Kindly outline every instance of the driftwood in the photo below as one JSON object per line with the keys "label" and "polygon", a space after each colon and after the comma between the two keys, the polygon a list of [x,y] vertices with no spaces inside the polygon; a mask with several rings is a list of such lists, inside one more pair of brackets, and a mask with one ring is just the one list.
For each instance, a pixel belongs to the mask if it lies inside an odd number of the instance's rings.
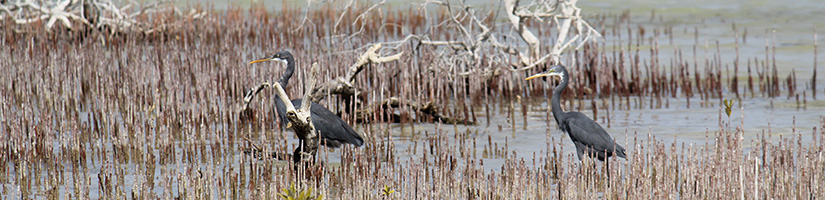
{"label": "driftwood", "polygon": [[382,48],[382,44],[375,44],[362,54],[359,58],[347,71],[346,75],[339,77],[320,85],[312,90],[312,102],[318,102],[322,100],[327,96],[331,94],[336,94],[346,96],[352,96],[356,94],[355,90],[352,83],[355,79],[356,75],[362,71],[367,65],[395,61],[399,60],[403,52],[388,56],[380,56],[376,51]]}
{"label": "driftwood", "polygon": [[245,154],[250,155],[260,160],[266,159],[269,158],[279,160],[292,160],[293,157],[292,154],[281,152],[265,152],[265,150],[264,149],[259,147],[256,143],[249,139],[245,137],[242,138],[247,141],[252,147],[250,148],[245,148],[242,150]]}
{"label": "driftwood", "polygon": [[[337,78],[327,82],[313,89],[312,101],[317,102],[321,101],[327,96],[333,94],[349,97],[356,95],[355,87],[352,84],[358,74],[368,65],[373,64],[395,61],[399,60],[403,52],[388,56],[380,56],[377,52],[382,46],[381,42],[373,45],[362,54],[359,58],[347,71],[346,75]],[[423,113],[433,117],[433,121],[449,124],[459,124],[472,125],[476,123],[465,119],[458,119],[441,115],[435,103],[431,101],[425,104],[419,104],[412,101],[405,101],[404,107],[410,107],[415,111]],[[394,97],[385,100],[381,105],[389,105],[396,108],[402,106],[398,98]],[[367,109],[357,111],[361,117],[375,111]],[[357,121],[366,121],[364,117]]]}
{"label": "driftwood", "polygon": [[[521,63],[523,67],[515,70],[524,70],[529,69],[546,62],[555,63],[560,63],[561,54],[569,49],[575,43],[579,43],[575,46],[575,50],[579,48],[587,42],[595,38],[600,38],[601,34],[597,31],[584,20],[580,17],[581,9],[576,6],[577,0],[535,1],[523,7],[519,6],[520,0],[505,0],[505,6],[507,9],[508,19],[520,35],[523,40],[530,46],[532,59],[526,60],[522,58]],[[524,23],[529,19],[533,19],[546,23],[555,24],[558,32],[556,40],[550,52],[539,59],[538,47],[541,45],[539,40],[526,28]]]}
{"label": "driftwood", "polygon": [[[406,107],[411,108],[414,112],[418,112],[430,116],[434,122],[439,122],[445,124],[451,124],[474,125],[477,123],[468,119],[460,119],[441,115],[437,106],[433,100],[423,104],[410,100],[401,100],[397,97],[390,97],[381,102],[381,107],[385,109],[390,108],[402,108]],[[357,121],[369,121],[370,118],[376,111],[372,109],[363,109],[357,111]],[[401,116],[396,114],[384,114],[394,122],[400,122]]]}
{"label": "driftwood", "polygon": [[257,94],[267,88],[272,87],[272,84],[268,82],[265,82],[260,84],[256,87],[247,91],[244,96],[243,100],[243,104],[237,109],[239,114],[240,121],[243,122],[254,121],[254,117],[255,115],[253,110],[249,109],[249,105]]}
{"label": "driftwood", "polygon": [[[356,95],[356,91],[353,85],[354,80],[361,71],[370,64],[384,63],[399,60],[404,52],[388,56],[381,56],[376,52],[382,48],[382,44],[378,43],[373,45],[364,52],[354,64],[352,64],[345,75],[326,82],[312,89],[310,97],[305,98],[317,103],[326,97],[333,94],[340,95],[346,98]],[[434,103],[432,101],[422,105],[418,104],[413,101],[406,101],[405,107],[409,107],[416,111],[432,116],[434,121],[449,124],[462,124],[471,125],[476,123],[463,119],[458,119],[441,115]],[[243,98],[244,103],[240,109],[241,117],[243,119],[251,118],[252,114],[249,105],[254,97],[263,90],[273,86],[273,83],[265,82],[248,91]],[[396,98],[391,98],[383,101],[382,105],[390,105],[393,107],[400,107],[400,101]],[[361,117],[368,113],[364,112],[373,112],[372,110],[367,109],[357,111]],[[364,121],[362,117],[360,121]]]}
{"label": "driftwood", "polygon": [[[112,0],[19,0],[17,1],[0,1],[0,20],[11,18],[13,23],[20,25],[37,24],[36,22],[45,21],[45,30],[52,30],[56,24],[60,24],[65,28],[74,29],[73,24],[80,24],[98,29],[106,28],[111,34],[119,32],[138,31],[148,34],[163,30],[172,27],[181,25],[189,19],[198,19],[205,16],[205,12],[197,12],[193,10],[187,14],[183,14],[175,7],[171,6],[171,1],[157,1],[137,9],[142,3],[135,1],[127,1],[126,5],[116,5]],[[172,11],[179,16],[184,16],[185,20],[172,21],[171,23],[157,24],[145,23],[138,20],[142,16],[163,11]]]}
{"label": "driftwood", "polygon": [[[317,152],[318,147],[320,143],[316,130],[311,119],[311,101],[303,101],[300,109],[296,109],[288,96],[279,83],[270,84],[265,82],[254,89],[246,93],[243,100],[244,104],[241,108],[241,114],[250,109],[248,106],[254,96],[264,89],[270,87],[274,88],[278,96],[286,107],[286,117],[289,121],[287,126],[293,130],[301,141],[301,143],[291,156],[292,160],[296,163],[311,162]],[[307,89],[304,95],[304,99],[312,99],[312,94],[310,88],[314,88],[318,71],[318,64],[314,63],[311,68],[310,80],[308,82]],[[253,144],[253,149],[244,150],[246,154],[260,155],[260,148]],[[290,154],[276,153],[269,156],[274,158],[283,159]]]}
{"label": "driftwood", "polygon": [[[492,66],[510,66],[506,69],[513,71],[530,69],[545,63],[559,64],[561,55],[571,49],[578,48],[601,35],[584,20],[580,17],[580,9],[576,6],[577,0],[535,0],[524,4],[522,0],[504,0],[504,7],[510,29],[509,31],[496,31],[496,27],[502,27],[495,20],[489,19],[496,13],[496,9],[482,10],[466,4],[462,1],[457,2],[449,0],[425,0],[420,9],[427,13],[428,6],[434,5],[444,9],[447,15],[444,21],[435,23],[437,28],[456,33],[455,37],[448,39],[431,38],[426,34],[410,34],[398,41],[387,41],[370,46],[350,68],[345,75],[326,82],[313,89],[312,101],[317,102],[333,94],[339,95],[347,101],[358,94],[352,83],[358,73],[370,64],[397,61],[404,52],[384,57],[380,56],[381,44],[387,45],[389,49],[396,51],[403,45],[412,44],[414,52],[421,46],[434,46],[439,59],[434,60],[433,66],[440,67],[456,72],[453,76],[467,76],[473,74],[481,74],[491,80],[501,74],[500,69],[495,67],[485,68],[477,68],[482,63],[493,63]],[[541,42],[530,30],[531,20],[543,24],[555,26],[557,32],[555,40],[549,52],[541,52]],[[386,2],[380,1],[358,15],[357,21],[366,19],[361,17],[373,12]],[[337,33],[343,17],[351,13],[344,11],[338,18],[332,30]],[[414,111],[430,115],[438,119],[451,119],[432,112],[414,109]],[[525,44],[506,40],[506,38],[521,38]],[[351,7],[355,1],[350,0],[345,9]],[[370,110],[360,110],[358,116]],[[361,33],[350,33],[350,38]],[[515,63],[511,61],[513,57],[517,58]],[[351,24],[358,27],[359,22]],[[484,51],[489,48],[494,51]],[[451,122],[466,120],[446,121]]]}
{"label": "driftwood", "polygon": [[265,82],[260,84],[254,89],[249,90],[244,96],[243,100],[244,104],[243,105],[240,109],[243,110],[247,110],[249,107],[249,105],[254,97],[264,89],[271,87],[272,87],[272,84],[268,82]]}
{"label": "driftwood", "polygon": [[[509,37],[508,33],[493,30],[498,25],[488,23],[497,21],[487,19],[495,10],[477,10],[472,6],[462,3],[454,3],[450,1],[427,0],[421,6],[435,5],[446,9],[448,19],[436,24],[447,31],[454,32],[458,34],[449,40],[432,39],[425,35],[412,34],[399,41],[384,42],[388,44],[398,44],[405,43],[413,39],[417,40],[419,45],[442,47],[438,54],[443,58],[438,65],[447,67],[460,69],[456,75],[464,75],[472,73],[491,73],[486,69],[478,70],[469,67],[476,66],[484,59],[482,49],[494,49],[498,55],[485,58],[502,64],[501,66],[511,66],[510,70],[526,70],[544,63],[560,63],[561,54],[573,47],[577,49],[589,41],[601,37],[600,33],[593,28],[580,17],[580,9],[576,6],[577,0],[536,0],[524,6],[520,5],[521,0],[504,0],[504,8],[508,21],[517,37],[522,39],[526,45],[515,44],[501,41],[502,38]],[[541,41],[530,30],[528,26],[530,20],[534,20],[547,24],[555,25],[558,32],[556,39],[549,53],[541,53]],[[513,63],[508,62],[510,56],[515,56],[519,62]]]}
{"label": "driftwood", "polygon": [[[284,103],[286,107],[286,116],[289,121],[287,127],[291,127],[301,141],[300,149],[296,149],[293,155],[293,159],[296,163],[312,161],[317,151],[320,141],[318,137],[317,132],[312,122],[310,109],[311,107],[311,101],[303,101],[300,109],[296,110],[288,96],[279,83],[275,83],[274,86],[278,95]],[[314,87],[318,71],[318,64],[314,63],[311,68],[311,74],[303,100],[313,98],[309,89]]]}

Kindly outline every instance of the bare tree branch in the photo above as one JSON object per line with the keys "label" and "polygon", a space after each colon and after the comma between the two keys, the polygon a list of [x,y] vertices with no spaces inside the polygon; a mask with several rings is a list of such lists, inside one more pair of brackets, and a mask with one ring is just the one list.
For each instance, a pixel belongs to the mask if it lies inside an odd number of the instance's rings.
{"label": "bare tree branch", "polygon": [[262,83],[254,89],[249,90],[244,96],[243,101],[244,103],[240,110],[245,110],[249,108],[249,105],[253,98],[264,89],[270,87],[272,87],[272,84],[268,82],[263,82],[265,83]]}
{"label": "bare tree branch", "polygon": [[310,21],[310,23],[312,23],[311,20],[309,20],[309,9],[310,9],[312,4],[312,0],[307,0],[307,5],[304,13],[304,17],[298,27],[297,27],[291,32],[296,32],[301,30],[306,22],[308,21]]}
{"label": "bare tree branch", "polygon": [[[287,127],[292,129],[301,141],[301,145],[296,149],[295,153],[292,157],[294,162],[307,162],[312,160],[316,153],[320,142],[317,132],[312,122],[311,115],[311,101],[304,101],[297,110],[281,85],[277,82],[273,84],[265,82],[260,84],[255,88],[248,91],[244,96],[243,100],[244,104],[240,107],[239,112],[243,113],[249,110],[249,104],[256,95],[264,89],[270,87],[274,88],[278,98],[285,104],[286,110],[286,117],[289,121]],[[309,82],[305,91],[304,99],[309,99],[313,98],[311,90],[315,85],[319,67],[317,63],[313,63]],[[260,153],[256,145],[255,149],[249,150],[249,154]],[[283,158],[285,154],[272,154],[273,157]]]}
{"label": "bare tree branch", "polygon": [[[522,67],[514,70],[524,70],[529,69],[546,62],[559,63],[561,55],[576,42],[578,42],[577,49],[587,42],[594,38],[601,37],[601,35],[585,21],[580,16],[580,9],[576,6],[577,0],[536,1],[524,7],[518,7],[519,0],[506,0],[507,8],[513,11],[508,13],[510,20],[516,26],[516,21],[523,22],[529,19],[535,19],[542,22],[552,21],[556,26],[558,33],[554,44],[551,50],[548,54],[537,60],[539,54],[531,54],[532,59],[528,60],[522,59]],[[523,33],[524,29],[517,28],[523,39],[533,48],[537,48],[539,44],[530,43],[532,32],[526,35]]]}
{"label": "bare tree branch", "polygon": [[314,87],[312,97],[312,102],[318,102],[324,99],[327,95],[331,94],[354,95],[355,91],[352,83],[359,72],[360,73],[368,64],[373,64],[389,62],[399,60],[401,56],[405,52],[400,52],[396,54],[388,56],[380,56],[377,52],[383,45],[379,43],[374,45],[364,52],[354,64],[348,69],[346,74],[344,77],[340,77],[324,83],[317,87]]}
{"label": "bare tree branch", "polygon": [[[312,160],[316,153],[320,141],[311,118],[311,101],[303,101],[301,108],[296,110],[285,91],[279,83],[275,83],[273,87],[274,87],[278,96],[286,106],[286,118],[290,121],[287,127],[291,127],[301,141],[300,149],[296,151],[292,161],[299,162],[308,162]],[[304,97],[306,99],[312,98],[310,88],[314,87],[316,81],[316,77],[318,73],[318,63],[312,64],[310,79]]]}
{"label": "bare tree branch", "polygon": [[[411,100],[406,100],[402,101],[399,97],[391,97],[384,100],[380,105],[385,108],[391,107],[393,108],[406,107],[411,108],[413,112],[419,112],[426,115],[430,116],[434,122],[438,122],[446,124],[451,124],[474,125],[477,123],[468,119],[460,119],[441,115],[441,113],[437,110],[439,110],[434,101],[430,101],[426,103],[422,104],[416,102]],[[364,109],[357,111],[358,117],[361,121],[368,121],[367,118],[377,111],[370,109]],[[401,117],[393,113],[390,118],[397,120]]]}
{"label": "bare tree branch", "polygon": [[531,32],[529,30],[524,23],[524,19],[516,14],[519,0],[505,0],[505,8],[507,12],[508,18],[510,22],[519,34],[524,41],[528,44],[528,55],[519,54],[520,61],[523,65],[527,65],[537,58],[540,53],[539,48],[540,42],[536,36]]}
{"label": "bare tree branch", "polygon": [[[580,9],[575,6],[577,0],[536,0],[524,6],[520,6],[520,0],[504,0],[504,6],[508,21],[519,38],[526,43],[526,47],[521,47],[517,44],[506,44],[498,41],[506,35],[496,32],[492,29],[495,25],[485,23],[473,7],[465,5],[455,5],[449,1],[443,1],[427,0],[421,6],[436,5],[445,8],[449,14],[447,19],[435,25],[445,27],[461,34],[454,40],[439,40],[420,35],[409,35],[400,41],[407,41],[413,38],[419,39],[421,45],[427,45],[440,47],[451,52],[443,51],[439,53],[447,56],[443,60],[436,61],[450,68],[462,67],[457,74],[466,74],[476,70],[466,69],[467,66],[473,66],[481,60],[482,49],[487,48],[495,49],[502,57],[494,60],[500,62],[506,62],[508,56],[516,56],[518,63],[504,63],[498,66],[511,66],[510,70],[522,70],[529,69],[544,63],[559,63],[561,55],[571,47],[579,48],[585,43],[595,38],[602,37],[599,33],[580,17]],[[546,53],[541,52],[541,42],[536,35],[531,32],[527,24],[528,20],[536,20],[545,24],[555,24],[558,31],[553,47]]]}
{"label": "bare tree branch", "polygon": [[[124,6],[120,7],[116,6],[111,0],[23,0],[21,1],[4,1],[0,6],[0,18],[11,18],[14,23],[20,25],[24,25],[45,20],[44,27],[47,30],[52,30],[55,24],[62,24],[64,28],[74,29],[73,24],[78,23],[83,24],[91,28],[101,28],[106,27],[110,29],[111,33],[136,30],[146,33],[152,33],[170,26],[179,26],[183,20],[178,20],[172,23],[168,23],[155,26],[150,23],[144,23],[136,20],[141,16],[151,13],[158,12],[171,9],[177,11],[177,8],[172,7],[168,1],[158,1],[138,9],[131,13],[128,11],[138,2],[131,2]],[[197,19],[203,16],[204,12],[195,13],[194,10],[189,15],[183,16],[189,19]]]}

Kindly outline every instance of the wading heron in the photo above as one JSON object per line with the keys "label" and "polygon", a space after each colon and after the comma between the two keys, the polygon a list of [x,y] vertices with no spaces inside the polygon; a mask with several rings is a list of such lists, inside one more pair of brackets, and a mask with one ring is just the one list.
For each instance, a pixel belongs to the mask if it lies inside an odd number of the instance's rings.
{"label": "wading heron", "polygon": [[[321,139],[321,144],[328,147],[335,148],[341,147],[344,144],[351,144],[359,147],[363,145],[363,139],[353,128],[336,115],[326,108],[312,101],[310,110],[311,120]],[[289,81],[295,70],[295,62],[292,54],[288,51],[281,51],[270,56],[249,62],[250,64],[268,61],[277,61],[286,62],[287,68],[278,81],[281,86],[285,88]],[[275,96],[276,111],[284,127],[288,122],[286,115],[286,107],[279,97]],[[298,106],[302,105],[302,99],[295,99],[291,101],[293,105]]]}
{"label": "wading heron", "polygon": [[557,65],[544,72],[536,74],[525,79],[528,80],[540,77],[547,77],[558,76],[561,78],[561,82],[554,90],[551,101],[552,111],[554,117],[560,129],[568,134],[575,145],[578,157],[581,161],[583,155],[585,154],[591,157],[596,157],[599,161],[604,161],[609,157],[615,155],[622,158],[626,158],[625,149],[621,146],[615,143],[612,137],[596,122],[580,112],[563,112],[560,105],[560,98],[561,94],[567,87],[569,80],[568,72],[564,66]]}

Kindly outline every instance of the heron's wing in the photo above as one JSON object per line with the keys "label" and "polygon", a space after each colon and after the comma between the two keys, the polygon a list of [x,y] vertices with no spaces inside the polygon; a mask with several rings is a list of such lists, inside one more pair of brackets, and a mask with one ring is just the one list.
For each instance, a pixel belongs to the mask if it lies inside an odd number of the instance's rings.
{"label": "heron's wing", "polygon": [[349,125],[339,117],[326,108],[319,104],[313,102],[311,106],[311,115],[315,128],[320,131],[321,137],[328,140],[334,140],[343,143],[349,143],[358,146],[363,146],[363,140],[359,134]]}
{"label": "heron's wing", "polygon": [[[321,134],[321,138],[326,142],[326,146],[333,147],[340,147],[341,143],[349,143],[358,146],[363,146],[363,140],[359,134],[350,126],[339,117],[326,108],[319,104],[313,102],[310,109],[312,122],[315,127]],[[281,121],[284,126],[288,123],[288,119],[286,117],[286,109],[284,104],[280,100],[276,100],[276,106],[277,112]],[[291,101],[296,108],[300,107],[302,103],[302,99],[295,99]]]}
{"label": "heron's wing", "polygon": [[622,158],[624,154],[624,148],[615,143],[611,136],[597,123],[585,115],[577,112],[569,112],[567,117],[564,122],[567,123],[569,136],[575,141],[577,141],[591,148],[597,152],[614,152]]}

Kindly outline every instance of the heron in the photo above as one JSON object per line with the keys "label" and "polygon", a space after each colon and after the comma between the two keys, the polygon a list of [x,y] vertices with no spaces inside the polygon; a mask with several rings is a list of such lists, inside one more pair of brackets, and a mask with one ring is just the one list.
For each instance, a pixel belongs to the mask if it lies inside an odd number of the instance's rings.
{"label": "heron", "polygon": [[[340,147],[344,144],[351,144],[357,147],[363,146],[363,139],[354,129],[331,111],[319,104],[311,102],[310,114],[311,120],[321,139],[321,144],[327,147],[334,148]],[[278,83],[284,88],[288,85],[289,81],[295,70],[295,61],[293,55],[288,51],[282,51],[269,56],[249,62],[251,64],[269,61],[276,61],[285,62],[287,68],[278,81]],[[276,111],[282,125],[286,126],[288,122],[286,111],[286,107],[284,103],[276,94],[275,101]],[[291,101],[294,106],[302,105],[303,99],[295,99]],[[296,152],[299,151],[301,147],[297,147]]]}
{"label": "heron", "polygon": [[572,141],[575,145],[579,161],[584,154],[591,157],[595,157],[601,161],[606,161],[607,158],[614,155],[626,159],[625,149],[614,141],[614,139],[596,122],[582,113],[578,112],[563,112],[560,105],[560,98],[561,94],[567,87],[569,80],[568,72],[564,66],[560,65],[556,65],[548,70],[528,77],[524,80],[529,80],[541,77],[552,77],[557,76],[561,78],[561,82],[554,90],[551,102],[552,112],[558,126],[562,131],[567,133]]}

